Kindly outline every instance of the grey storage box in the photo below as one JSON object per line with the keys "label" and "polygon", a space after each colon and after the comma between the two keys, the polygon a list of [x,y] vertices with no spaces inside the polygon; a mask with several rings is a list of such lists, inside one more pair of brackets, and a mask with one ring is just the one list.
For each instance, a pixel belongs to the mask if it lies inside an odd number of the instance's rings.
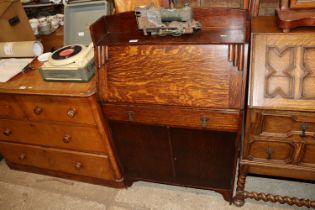
{"label": "grey storage box", "polygon": [[91,43],[91,39],[89,30],[89,26],[99,18],[105,15],[109,15],[112,9],[111,3],[105,0],[99,0],[101,1],[75,2],[75,1],[67,3],[65,0],[64,3],[64,45],[77,44],[89,45]]}

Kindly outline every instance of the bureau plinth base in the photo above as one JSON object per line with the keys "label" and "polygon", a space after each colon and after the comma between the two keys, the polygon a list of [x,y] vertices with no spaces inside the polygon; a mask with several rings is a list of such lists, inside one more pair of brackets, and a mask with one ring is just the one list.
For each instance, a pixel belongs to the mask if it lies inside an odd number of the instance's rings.
{"label": "bureau plinth base", "polygon": [[10,169],[39,174],[57,177],[59,178],[63,178],[71,180],[79,181],[93,184],[102,185],[115,188],[124,188],[126,187],[123,179],[122,180],[112,181],[89,177],[76,175],[64,173],[62,172],[48,170],[35,167],[18,164],[6,160],[6,162]]}
{"label": "bureau plinth base", "polygon": [[292,9],[284,10],[277,9],[276,11],[277,21],[277,26],[283,30],[283,32],[289,32],[291,29],[303,26],[315,26],[315,9],[293,10]]}
{"label": "bureau plinth base", "polygon": [[233,200],[233,191],[229,190],[222,189],[218,189],[205,187],[188,185],[181,184],[174,182],[166,182],[154,180],[148,179],[138,179],[129,177],[125,177],[125,185],[128,187],[132,186],[133,183],[139,181],[144,181],[156,183],[160,184],[164,184],[176,186],[187,187],[206,190],[211,190],[221,194],[224,200],[232,204]]}

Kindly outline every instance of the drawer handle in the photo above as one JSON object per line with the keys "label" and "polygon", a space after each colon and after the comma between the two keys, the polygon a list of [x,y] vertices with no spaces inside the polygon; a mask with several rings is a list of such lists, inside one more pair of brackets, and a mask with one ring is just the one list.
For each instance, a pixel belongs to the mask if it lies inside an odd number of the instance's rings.
{"label": "drawer handle", "polygon": [[20,161],[21,160],[25,160],[26,158],[26,154],[25,153],[21,153],[19,156]]}
{"label": "drawer handle", "polygon": [[3,132],[3,133],[5,136],[9,136],[13,133],[12,132],[9,128],[6,128]]}
{"label": "drawer handle", "polygon": [[301,134],[300,135],[301,137],[305,137],[306,136],[306,132],[309,127],[309,124],[307,123],[302,123],[301,126]]}
{"label": "drawer handle", "polygon": [[202,128],[208,128],[208,125],[209,117],[204,115],[200,117],[201,125]]}
{"label": "drawer handle", "polygon": [[78,170],[82,169],[83,168],[83,164],[80,162],[76,162],[75,164],[75,168]]}
{"label": "drawer handle", "polygon": [[65,144],[69,144],[71,140],[71,136],[67,134],[65,136],[64,134],[63,141]]}
{"label": "drawer handle", "polygon": [[70,108],[67,113],[67,114],[70,118],[74,118],[77,112],[76,109],[72,108]]}
{"label": "drawer handle", "polygon": [[269,148],[268,146],[267,153],[267,159],[269,160],[273,159],[272,158],[273,151],[272,148]]}
{"label": "drawer handle", "polygon": [[134,121],[135,117],[133,116],[135,115],[134,112],[130,111],[127,112],[128,120],[130,121]]}
{"label": "drawer handle", "polygon": [[39,115],[43,112],[43,108],[39,106],[35,106],[35,108],[33,110],[34,114]]}

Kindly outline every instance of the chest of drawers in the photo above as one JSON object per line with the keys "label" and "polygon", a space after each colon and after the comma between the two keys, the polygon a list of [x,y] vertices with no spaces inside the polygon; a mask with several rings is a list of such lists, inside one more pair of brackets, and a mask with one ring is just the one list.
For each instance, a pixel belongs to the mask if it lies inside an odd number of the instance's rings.
{"label": "chest of drawers", "polygon": [[33,70],[29,73],[19,75],[8,82],[0,84],[0,152],[4,157],[7,163],[11,168],[16,169],[62,177],[117,187],[124,187],[123,180],[114,155],[111,148],[111,143],[109,140],[107,126],[102,116],[95,94],[95,79],[88,83],[61,83],[55,82],[51,83],[42,81],[37,70]]}
{"label": "chest of drawers", "polygon": [[234,9],[196,9],[194,13],[195,19],[202,23],[203,29],[195,34],[176,37],[169,36],[163,37],[145,36],[138,30],[134,13],[124,13],[101,18],[91,26],[92,39],[96,47],[97,60],[99,72],[98,92],[102,105],[102,110],[109,123],[111,134],[121,165],[126,183],[130,184],[135,181],[142,180],[214,190],[222,194],[225,200],[231,202],[233,192],[234,180],[243,112],[245,83],[247,75],[245,69],[247,57],[247,20],[245,11]]}
{"label": "chest of drawers", "polygon": [[315,181],[315,100],[314,81],[315,64],[314,60],[315,52],[315,30],[305,30],[301,29],[291,33],[281,33],[275,26],[275,20],[271,17],[258,17],[253,19],[252,25],[251,70],[250,68],[249,99],[243,149],[242,154],[236,199],[236,205],[242,205],[245,198],[253,198],[260,200],[284,203],[301,206],[315,207],[315,201],[293,198],[262,193],[248,192],[244,190],[247,173]]}

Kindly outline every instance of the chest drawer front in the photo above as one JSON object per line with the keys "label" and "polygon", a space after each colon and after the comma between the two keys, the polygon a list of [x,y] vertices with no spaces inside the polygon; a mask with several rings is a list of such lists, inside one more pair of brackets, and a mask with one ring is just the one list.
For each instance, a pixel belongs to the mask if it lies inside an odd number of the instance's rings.
{"label": "chest drawer front", "polygon": [[251,125],[252,127],[251,131],[253,135],[266,136],[278,137],[282,138],[301,139],[315,139],[315,113],[298,112],[280,111],[262,110],[264,111],[252,111],[252,115],[251,119],[252,123]]}
{"label": "chest drawer front", "polygon": [[304,150],[302,153],[302,156],[300,164],[304,165],[308,165],[314,167],[315,169],[315,141],[313,142],[311,143],[313,144],[309,144],[305,145]]}
{"label": "chest drawer front", "polygon": [[109,180],[113,180],[114,179],[112,170],[109,159],[106,155],[94,155],[86,153],[73,152],[61,150],[53,149],[45,149],[40,147],[32,146],[25,146],[17,144],[7,143],[0,143],[0,150],[4,157],[8,160],[15,163],[20,164],[32,166],[40,168],[45,169],[63,172],[73,174]]}
{"label": "chest drawer front", "polygon": [[251,79],[250,85],[250,107],[278,108],[290,110],[315,110],[315,75],[315,62],[314,58],[315,54],[315,33],[286,34],[284,33],[275,34],[254,34],[252,38],[253,42],[252,47]]}
{"label": "chest drawer front", "polygon": [[295,145],[292,143],[287,142],[267,141],[252,141],[250,142],[249,142],[246,149],[247,153],[245,157],[247,159],[258,161],[280,163],[290,163],[293,161],[294,157]]}
{"label": "chest drawer front", "polygon": [[40,123],[31,123],[23,121],[7,120],[0,120],[0,140],[24,143],[38,145],[49,146],[82,151],[99,152],[103,153],[107,151],[100,136],[96,127],[89,127],[54,124]]}
{"label": "chest drawer front", "polygon": [[4,94],[0,94],[0,120],[1,118],[10,119],[22,119],[24,118],[24,114],[17,101],[14,96]]}
{"label": "chest drawer front", "polygon": [[148,104],[173,105],[219,108],[241,108],[242,71],[238,71],[228,60],[228,45],[140,45],[136,46],[112,46],[107,48],[107,61],[104,72],[99,73],[102,86],[100,92],[101,98],[110,103],[114,102],[125,103]]}
{"label": "chest drawer front", "polygon": [[37,121],[37,120],[60,121],[82,123],[91,124],[95,124],[93,113],[90,107],[88,99],[84,98],[57,97],[35,96],[27,95],[29,96],[20,96],[19,98],[23,105],[23,109],[24,109],[29,119]]}
{"label": "chest drawer front", "polygon": [[124,121],[160,125],[175,126],[184,127],[188,127],[206,129],[227,131],[238,132],[241,122],[242,116],[241,112],[237,111],[224,112],[220,111],[210,111],[206,109],[194,109],[174,107],[158,106],[145,106],[117,105],[107,104],[103,106],[103,111],[107,119],[119,121]]}

